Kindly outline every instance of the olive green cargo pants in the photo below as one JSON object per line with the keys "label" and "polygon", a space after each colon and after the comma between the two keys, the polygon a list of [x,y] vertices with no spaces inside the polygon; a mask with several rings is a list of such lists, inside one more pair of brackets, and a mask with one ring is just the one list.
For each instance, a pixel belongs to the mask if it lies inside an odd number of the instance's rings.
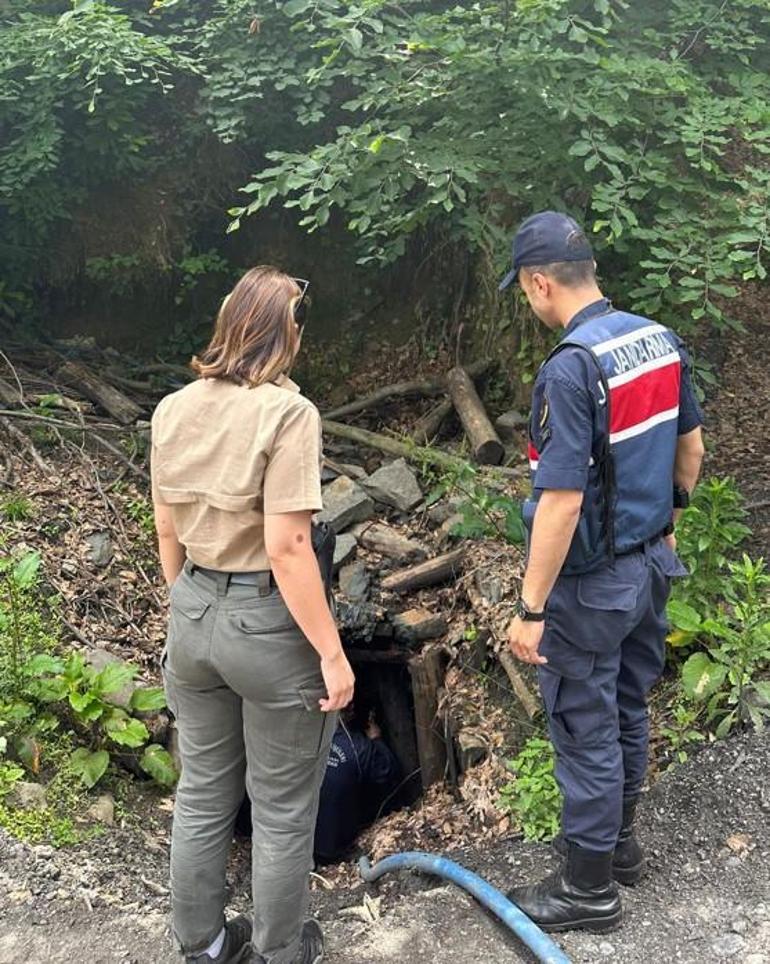
{"label": "olive green cargo pants", "polygon": [[253,806],[252,882],[254,910],[253,946],[271,964],[292,964],[298,952],[301,926],[307,910],[309,874],[320,788],[337,715],[321,713],[317,701],[326,695],[317,654],[297,626],[281,597],[265,577],[260,586],[233,584],[227,575],[198,569],[188,562],[171,590],[170,626],[162,663],[168,703],[177,721],[182,770],[177,790],[172,832],[171,865],[173,928],[177,944],[187,955],[205,949],[219,933],[224,921],[226,867],[236,815],[247,789]]}

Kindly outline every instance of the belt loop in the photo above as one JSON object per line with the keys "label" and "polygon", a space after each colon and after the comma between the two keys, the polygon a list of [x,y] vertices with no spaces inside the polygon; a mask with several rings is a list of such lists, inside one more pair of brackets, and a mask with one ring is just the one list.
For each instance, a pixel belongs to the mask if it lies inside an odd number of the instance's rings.
{"label": "belt loop", "polygon": [[264,571],[257,574],[259,578],[257,583],[258,591],[260,597],[265,597],[270,595],[271,591],[272,573],[269,571]]}
{"label": "belt loop", "polygon": [[187,557],[183,565],[183,570],[188,576],[192,576],[197,568],[193,562]]}

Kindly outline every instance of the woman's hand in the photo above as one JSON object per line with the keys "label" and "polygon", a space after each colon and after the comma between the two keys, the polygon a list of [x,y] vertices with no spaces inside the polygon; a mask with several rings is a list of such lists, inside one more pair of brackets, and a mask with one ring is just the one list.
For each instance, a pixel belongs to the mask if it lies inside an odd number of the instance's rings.
{"label": "woman's hand", "polygon": [[352,700],[355,681],[353,671],[344,652],[341,648],[333,655],[321,659],[321,669],[328,697],[319,701],[320,708],[324,712],[336,711],[345,707]]}

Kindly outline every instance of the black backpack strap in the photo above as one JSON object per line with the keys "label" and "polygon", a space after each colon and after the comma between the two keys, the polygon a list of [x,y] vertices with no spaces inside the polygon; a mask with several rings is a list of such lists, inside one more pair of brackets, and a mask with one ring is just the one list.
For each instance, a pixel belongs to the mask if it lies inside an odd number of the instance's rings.
{"label": "black backpack strap", "polygon": [[565,339],[558,344],[551,352],[544,363],[545,364],[566,348],[577,348],[589,356],[592,360],[599,374],[599,381],[604,397],[603,407],[606,413],[606,430],[594,456],[598,468],[604,506],[602,524],[610,563],[615,559],[615,531],[614,522],[615,514],[616,482],[614,460],[610,443],[611,411],[611,395],[608,379],[599,359],[592,349],[581,342]]}

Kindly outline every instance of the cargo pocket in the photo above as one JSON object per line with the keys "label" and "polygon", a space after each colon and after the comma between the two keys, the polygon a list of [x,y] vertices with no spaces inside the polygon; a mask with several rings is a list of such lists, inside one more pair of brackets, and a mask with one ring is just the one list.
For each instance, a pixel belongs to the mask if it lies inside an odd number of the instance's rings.
{"label": "cargo pocket", "polygon": [[690,572],[675,552],[665,541],[661,541],[655,549],[653,557],[656,564],[662,573],[669,578],[681,578],[689,576]]}
{"label": "cargo pocket", "polygon": [[548,663],[539,668],[540,689],[554,742],[558,744],[586,742],[597,730],[603,719],[603,705],[599,688],[593,678],[595,654],[560,640],[551,638],[544,641],[539,652],[548,659]]}
{"label": "cargo pocket", "polygon": [[326,753],[335,729],[338,714],[334,712],[327,713],[320,710],[319,701],[327,696],[326,689],[317,687],[302,687],[297,691],[302,703],[302,708],[297,710],[297,725],[295,733],[294,749],[299,757],[306,759],[317,759],[320,754]]}
{"label": "cargo pocket", "polygon": [[635,565],[604,569],[577,577],[576,596],[576,611],[572,614],[573,628],[569,635],[581,648],[598,653],[608,653],[618,647],[634,627],[638,619],[636,611],[641,591],[647,579],[647,570],[642,556],[633,561]]}

